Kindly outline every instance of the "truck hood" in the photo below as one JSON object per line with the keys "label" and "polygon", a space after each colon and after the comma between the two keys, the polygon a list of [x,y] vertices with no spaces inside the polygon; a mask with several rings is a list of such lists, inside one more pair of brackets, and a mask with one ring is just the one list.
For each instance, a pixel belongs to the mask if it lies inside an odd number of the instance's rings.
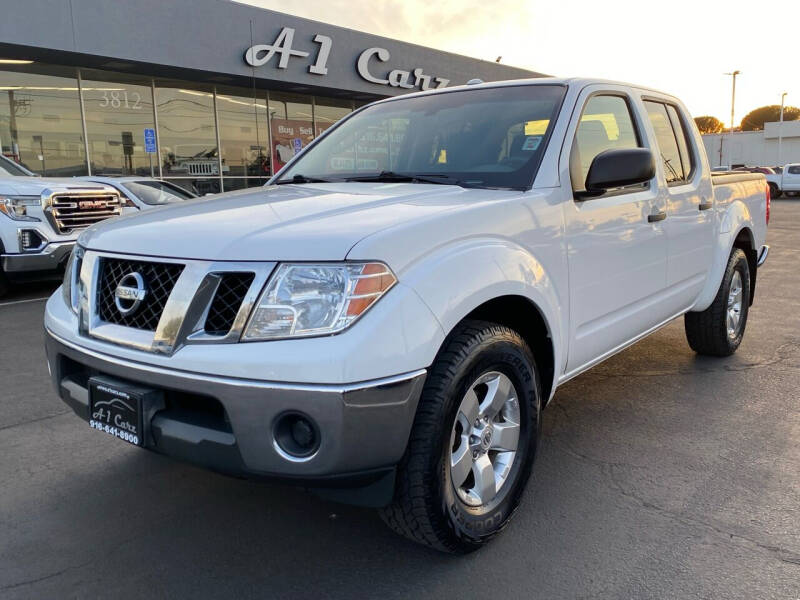
{"label": "truck hood", "polygon": [[358,241],[371,234],[394,225],[465,207],[471,204],[496,199],[509,193],[495,190],[468,189],[446,185],[399,183],[353,183],[312,184],[271,186],[222,194],[210,198],[182,203],[101,223],[86,230],[79,239],[80,244],[90,249],[117,253],[190,259],[241,261],[342,260]]}
{"label": "truck hood", "polygon": [[68,178],[47,178],[20,176],[0,178],[0,194],[27,196],[39,196],[44,190],[57,188],[62,189],[93,189],[102,188],[102,185]]}

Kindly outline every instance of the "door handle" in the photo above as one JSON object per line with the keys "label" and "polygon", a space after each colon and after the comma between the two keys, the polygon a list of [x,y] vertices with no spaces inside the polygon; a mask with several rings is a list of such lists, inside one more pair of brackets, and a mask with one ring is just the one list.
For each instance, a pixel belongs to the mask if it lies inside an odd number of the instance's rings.
{"label": "door handle", "polygon": [[667,217],[667,213],[663,211],[661,212],[660,212],[648,215],[648,222],[650,223],[662,221],[666,219]]}
{"label": "door handle", "polygon": [[712,208],[714,203],[710,202],[701,202],[698,207],[700,211],[708,210]]}

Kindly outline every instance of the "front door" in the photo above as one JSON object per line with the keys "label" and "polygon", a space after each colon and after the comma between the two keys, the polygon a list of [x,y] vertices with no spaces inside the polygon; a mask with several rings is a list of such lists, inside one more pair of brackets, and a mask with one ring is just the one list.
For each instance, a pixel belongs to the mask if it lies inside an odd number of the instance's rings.
{"label": "front door", "polygon": [[[663,228],[664,198],[660,196],[655,178],[646,184],[610,190],[601,196],[588,198],[578,195],[565,204],[565,223],[568,249],[571,331],[567,375],[579,371],[657,325],[664,319],[658,302],[666,287],[666,236]],[[570,130],[574,132],[569,150],[569,176],[574,192],[583,192],[585,179],[593,158],[603,150],[648,147],[639,113],[632,110],[633,100],[622,90],[613,90],[585,91],[580,101],[583,108]]]}

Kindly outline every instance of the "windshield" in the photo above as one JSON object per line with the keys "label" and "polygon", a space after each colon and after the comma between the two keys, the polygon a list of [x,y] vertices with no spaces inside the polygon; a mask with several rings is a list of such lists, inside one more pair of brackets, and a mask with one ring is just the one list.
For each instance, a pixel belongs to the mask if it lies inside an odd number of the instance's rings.
{"label": "windshield", "polygon": [[183,201],[194,197],[192,194],[178,187],[159,181],[140,181],[136,182],[126,182],[124,185],[130,192],[143,202],[149,205],[160,205]]}
{"label": "windshield", "polygon": [[429,183],[451,183],[468,187],[491,187],[525,189],[531,185],[566,88],[554,85],[527,85],[521,86],[475,89],[393,100],[367,107],[338,125],[281,175],[277,183],[320,181],[414,180]]}
{"label": "windshield", "polygon": [[0,156],[0,175],[21,176],[31,176],[30,172],[18,165],[13,161],[3,156]]}

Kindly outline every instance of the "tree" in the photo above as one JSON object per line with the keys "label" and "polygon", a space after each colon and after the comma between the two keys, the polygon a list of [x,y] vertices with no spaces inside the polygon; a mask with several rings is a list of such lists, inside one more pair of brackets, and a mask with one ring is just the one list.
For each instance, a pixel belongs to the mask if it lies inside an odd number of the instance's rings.
{"label": "tree", "polygon": [[720,120],[713,116],[707,116],[701,116],[694,119],[697,126],[701,134],[713,134],[722,132],[724,125]]}
{"label": "tree", "polygon": [[[741,123],[741,131],[758,131],[763,130],[765,122],[777,122],[780,118],[780,105],[768,105],[753,110],[744,117]],[[792,121],[800,119],[800,108],[789,106],[784,107],[783,121]]]}

